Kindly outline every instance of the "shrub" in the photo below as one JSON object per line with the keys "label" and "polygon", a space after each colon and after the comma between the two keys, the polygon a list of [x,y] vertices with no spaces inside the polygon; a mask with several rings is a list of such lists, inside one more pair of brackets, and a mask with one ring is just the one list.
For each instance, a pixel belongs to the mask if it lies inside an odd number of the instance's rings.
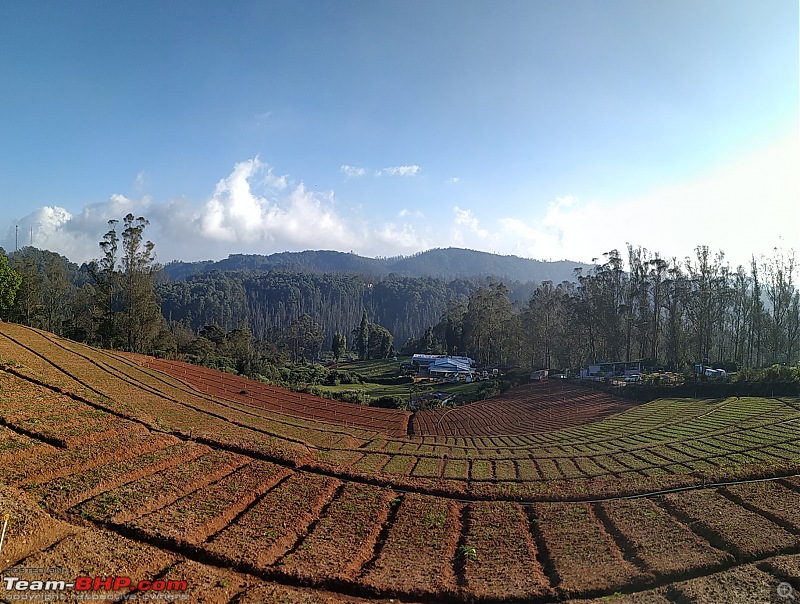
{"label": "shrub", "polygon": [[370,404],[372,406],[385,408],[400,409],[407,406],[407,401],[400,397],[396,396],[381,396],[373,399]]}
{"label": "shrub", "polygon": [[363,391],[357,390],[346,390],[335,394],[334,393],[334,398],[341,401],[364,405],[370,405],[371,397]]}

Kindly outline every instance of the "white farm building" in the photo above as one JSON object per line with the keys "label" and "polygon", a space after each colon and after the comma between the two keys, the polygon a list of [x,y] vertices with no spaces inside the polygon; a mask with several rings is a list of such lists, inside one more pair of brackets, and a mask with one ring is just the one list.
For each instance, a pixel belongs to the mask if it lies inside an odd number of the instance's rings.
{"label": "white farm building", "polygon": [[428,375],[432,377],[436,377],[445,378],[452,375],[472,375],[474,372],[475,361],[468,357],[457,356],[414,354],[411,361],[418,367],[418,375]]}

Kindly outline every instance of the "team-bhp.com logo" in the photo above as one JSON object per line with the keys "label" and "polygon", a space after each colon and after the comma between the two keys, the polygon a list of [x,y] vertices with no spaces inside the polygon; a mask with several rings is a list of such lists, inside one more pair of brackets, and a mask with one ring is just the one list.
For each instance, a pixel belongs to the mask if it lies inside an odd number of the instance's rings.
{"label": "team-bhp.com logo", "polygon": [[183,580],[173,580],[159,579],[152,581],[144,580],[135,582],[129,577],[124,576],[104,577],[97,577],[81,576],[70,582],[63,580],[23,580],[18,577],[10,576],[4,576],[3,581],[7,598],[11,592],[23,592],[31,595],[35,592],[64,592],[68,590],[89,594],[95,592],[118,592],[122,590],[128,590],[134,592],[138,596],[148,594],[163,596],[149,599],[184,599],[182,598],[169,598],[170,594],[174,596],[187,591],[187,582]]}

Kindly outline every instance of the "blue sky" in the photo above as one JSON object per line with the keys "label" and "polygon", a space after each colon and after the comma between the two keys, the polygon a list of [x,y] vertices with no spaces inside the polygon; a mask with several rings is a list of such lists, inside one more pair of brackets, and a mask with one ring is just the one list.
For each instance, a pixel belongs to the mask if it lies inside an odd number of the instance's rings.
{"label": "blue sky", "polygon": [[130,212],[150,218],[148,232],[162,261],[306,249],[335,249],[387,256],[452,245],[526,257],[588,261],[627,242],[682,259],[701,243],[724,251],[733,266],[778,247],[800,249],[798,174],[798,3],[794,1],[610,1],[398,2],[139,2],[5,2],[0,12],[0,246],[13,250],[15,224],[26,244],[33,228],[35,246],[54,249],[79,262],[97,256],[107,220]]}

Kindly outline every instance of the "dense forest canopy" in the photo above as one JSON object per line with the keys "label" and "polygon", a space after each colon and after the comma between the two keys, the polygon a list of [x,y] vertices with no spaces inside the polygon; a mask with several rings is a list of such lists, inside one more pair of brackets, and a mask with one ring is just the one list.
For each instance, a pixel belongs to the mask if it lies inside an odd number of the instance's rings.
{"label": "dense forest canopy", "polygon": [[564,260],[546,262],[509,255],[503,256],[479,251],[456,248],[433,249],[406,257],[380,258],[365,258],[352,253],[328,251],[282,252],[266,256],[234,254],[223,260],[187,263],[178,261],[168,263],[163,270],[173,280],[213,271],[266,271],[273,270],[293,272],[334,273],[349,273],[373,277],[393,274],[409,277],[434,277],[446,280],[492,276],[506,281],[533,282],[572,280],[575,267],[587,270],[592,266]]}
{"label": "dense forest canopy", "polygon": [[146,218],[127,215],[119,232],[116,220],[99,242],[102,258],[79,267],[56,253],[27,247],[0,259],[0,316],[97,345],[165,355],[186,353],[201,357],[223,352],[238,358],[237,365],[244,368],[265,359],[309,359],[335,347],[338,357],[344,344],[364,358],[391,355],[394,351],[466,354],[485,364],[504,364],[535,368],[572,368],[603,360],[645,360],[648,364],[681,370],[696,363],[715,363],[742,368],[796,363],[800,355],[800,296],[795,282],[797,270],[794,253],[777,250],[772,258],[753,258],[749,266],[730,267],[723,254],[699,245],[694,256],[680,260],[629,245],[624,255],[614,249],[590,266],[573,263],[538,263],[541,274],[563,274],[564,265],[571,266],[571,279],[514,280],[537,262],[464,250],[433,250],[410,258],[370,259],[337,252],[286,253],[269,256],[234,256],[216,263],[174,263],[165,268],[154,262],[154,244],[145,240]]}

